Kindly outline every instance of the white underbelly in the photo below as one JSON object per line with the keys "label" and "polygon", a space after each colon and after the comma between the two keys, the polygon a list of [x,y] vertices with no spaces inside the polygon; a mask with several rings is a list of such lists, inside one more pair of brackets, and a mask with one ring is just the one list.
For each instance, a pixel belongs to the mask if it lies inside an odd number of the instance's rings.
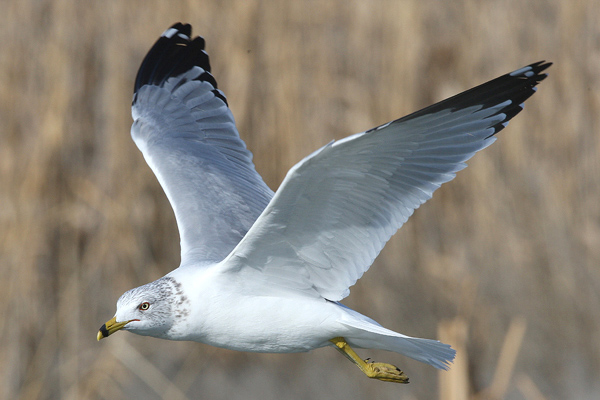
{"label": "white underbelly", "polygon": [[219,347],[241,351],[260,352],[301,352],[329,345],[329,340],[343,333],[344,327],[338,322],[341,311],[337,305],[326,300],[301,296],[287,298],[268,296],[241,296],[237,293],[235,303],[229,302],[226,296],[202,310],[203,315],[198,315],[195,320],[203,322],[194,329],[199,335],[180,339],[198,341]]}

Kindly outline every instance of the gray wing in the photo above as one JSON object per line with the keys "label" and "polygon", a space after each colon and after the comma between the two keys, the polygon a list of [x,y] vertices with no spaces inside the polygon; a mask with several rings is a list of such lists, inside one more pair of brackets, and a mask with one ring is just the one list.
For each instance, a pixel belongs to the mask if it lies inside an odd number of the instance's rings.
{"label": "gray wing", "polygon": [[339,300],[348,295],[349,289],[370,266],[387,241],[407,220],[416,208],[428,200],[440,185],[451,180],[472,156],[495,141],[494,135],[506,126],[509,120],[523,109],[522,103],[535,92],[535,86],[547,76],[540,73],[551,64],[539,62],[520,69],[405,117],[365,132],[331,143],[304,159],[290,170],[274,197],[243,240],[223,262],[225,270],[235,274],[246,286],[263,292],[280,288],[321,296],[331,300]]}
{"label": "gray wing", "polygon": [[181,239],[182,264],[221,261],[238,244],[274,195],[256,171],[252,161],[252,156],[239,136],[224,94],[217,87],[217,83],[211,74],[208,56],[204,51],[204,40],[199,37],[192,40],[190,25],[177,24],[164,32],[143,61],[136,79],[132,109],[134,122],[131,131],[132,137],[161,184],[174,210]]}

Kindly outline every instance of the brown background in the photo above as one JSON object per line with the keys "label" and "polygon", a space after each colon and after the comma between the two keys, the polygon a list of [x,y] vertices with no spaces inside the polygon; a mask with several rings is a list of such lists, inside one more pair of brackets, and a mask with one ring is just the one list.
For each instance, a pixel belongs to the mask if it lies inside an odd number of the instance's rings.
{"label": "brown background", "polygon": [[[3,2],[0,19],[0,262],[2,277],[0,295],[0,397],[8,399],[155,398],[257,399],[448,398],[461,395],[518,399],[576,399],[600,397],[600,2],[596,1],[351,1],[126,1],[23,0]],[[345,303],[393,329],[413,336],[450,337],[460,350],[454,369],[440,376],[433,368],[392,353],[361,351],[361,355],[399,364],[412,379],[408,387],[369,380],[330,348],[306,354],[272,355],[238,353],[197,344],[169,342],[122,333],[98,343],[95,338],[98,327],[113,315],[117,299],[123,291],[158,278],[179,265],[178,237],[172,211],[158,184],[129,136],[131,91],[138,65],[159,34],[176,21],[189,22],[206,39],[215,77],[227,95],[242,136],[255,156],[257,169],[275,189],[293,164],[327,142],[381,124],[541,58],[555,62],[537,93],[494,145],[471,160],[470,166],[422,207],[391,241]]]}

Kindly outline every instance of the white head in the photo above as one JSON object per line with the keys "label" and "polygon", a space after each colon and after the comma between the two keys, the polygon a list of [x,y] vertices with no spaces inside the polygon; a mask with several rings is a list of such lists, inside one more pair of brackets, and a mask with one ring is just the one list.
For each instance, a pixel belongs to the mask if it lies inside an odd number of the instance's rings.
{"label": "white head", "polygon": [[180,284],[174,279],[170,277],[164,277],[156,281],[130,290],[122,295],[117,302],[117,310],[115,316],[100,328],[97,337],[98,341],[121,329],[130,331],[137,334],[162,338],[169,338],[172,330],[189,314],[187,297],[182,293]]}

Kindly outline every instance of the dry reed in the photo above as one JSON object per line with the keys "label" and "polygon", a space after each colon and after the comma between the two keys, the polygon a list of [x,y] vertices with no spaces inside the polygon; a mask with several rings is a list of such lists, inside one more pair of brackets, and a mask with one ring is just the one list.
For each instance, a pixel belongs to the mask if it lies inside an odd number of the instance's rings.
{"label": "dry reed", "polygon": [[[451,398],[450,390],[464,398],[484,393],[507,398],[600,398],[600,160],[600,2],[594,1],[389,1],[123,1],[24,0],[3,3],[0,30],[0,200],[0,260],[4,285],[0,295],[0,399],[234,398],[406,398]],[[192,23],[196,34],[205,35],[215,77],[227,95],[241,133],[254,154],[257,168],[275,189],[289,167],[310,152],[333,139],[370,128],[538,59],[554,61],[549,77],[496,144],[474,158],[469,167],[416,212],[345,302],[391,328],[411,335],[435,337],[440,321],[461,321],[464,332],[455,389],[437,385],[437,371],[394,354],[364,351],[360,354],[399,364],[411,378],[411,385],[401,386],[369,381],[333,351],[322,350],[306,355],[253,355],[214,349],[196,343],[174,343],[122,334],[100,343],[94,341],[98,326],[113,314],[116,300],[124,290],[151,281],[177,266],[179,249],[175,222],[166,198],[129,137],[131,89],[139,62],[162,30],[178,20]]]}

